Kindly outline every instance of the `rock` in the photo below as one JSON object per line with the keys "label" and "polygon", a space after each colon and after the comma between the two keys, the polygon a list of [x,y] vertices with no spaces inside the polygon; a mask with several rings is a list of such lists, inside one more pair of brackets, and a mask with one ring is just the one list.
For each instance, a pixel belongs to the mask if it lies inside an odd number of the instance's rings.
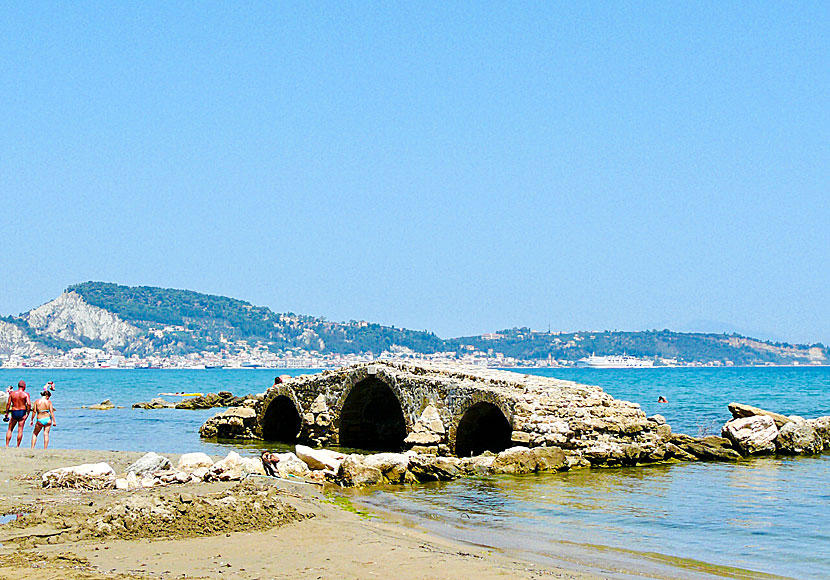
{"label": "rock", "polygon": [[724,437],[710,436],[702,438],[696,438],[686,435],[677,434],[672,437],[671,442],[685,452],[694,455],[697,459],[706,460],[724,460],[731,461],[741,459],[741,455],[734,449],[730,440]]}
{"label": "rock", "polygon": [[110,410],[116,407],[109,399],[107,399],[98,404],[90,405],[88,408],[92,410]]}
{"label": "rock", "polygon": [[824,446],[822,438],[811,423],[803,419],[799,418],[783,425],[780,429],[777,437],[775,441],[776,450],[781,453],[792,454],[816,454],[822,451]]}
{"label": "rock", "polygon": [[359,487],[371,485],[375,485],[381,482],[383,478],[383,474],[380,469],[366,465],[363,456],[356,454],[352,454],[345,457],[341,463],[337,475],[337,479],[342,485],[350,487]]}
{"label": "rock", "polygon": [[402,483],[409,467],[410,458],[407,454],[401,453],[380,453],[366,456],[364,462],[367,466],[379,469],[382,473],[385,479],[391,483]]}
{"label": "rock", "polygon": [[491,466],[494,473],[513,474],[524,474],[536,472],[537,467],[537,459],[532,450],[525,447],[513,447],[499,453],[496,457]]}
{"label": "rock", "polygon": [[808,420],[808,422],[815,430],[822,444],[822,450],[830,450],[830,416],[824,416]]}
{"label": "rock", "polygon": [[250,394],[248,397],[237,397],[227,391],[221,391],[217,393],[209,393],[202,396],[192,397],[187,398],[174,405],[176,409],[194,410],[197,409],[206,409],[218,407],[223,407],[242,406],[246,398],[250,398]]}
{"label": "rock", "polygon": [[513,431],[511,437],[511,442],[517,445],[528,445],[530,442],[530,434],[526,432],[522,431]]}
{"label": "rock", "polygon": [[492,466],[496,456],[494,455],[480,455],[461,459],[459,466],[463,472],[470,475],[479,476],[489,475],[493,473]]}
{"label": "rock", "polygon": [[129,473],[134,473],[139,476],[149,473],[170,469],[172,466],[171,462],[166,458],[154,452],[149,452],[129,466],[126,471]]}
{"label": "rock", "polygon": [[305,477],[309,475],[310,471],[307,465],[293,453],[287,452],[288,453],[277,454],[280,459],[276,466],[277,471],[280,477],[287,478],[291,476],[296,476]]}
{"label": "rock", "polygon": [[266,475],[261,459],[257,458],[247,457],[241,458],[242,466],[242,471],[243,475],[251,474],[258,475]]}
{"label": "rock", "polygon": [[778,429],[773,418],[767,415],[756,415],[747,417],[729,420],[723,427],[722,435],[732,441],[733,445],[744,455],[771,453],[775,451],[775,440],[778,435]]}
{"label": "rock", "polygon": [[126,478],[116,478],[114,485],[115,489],[124,491],[129,489],[129,485]]}
{"label": "rock", "polygon": [[200,436],[206,438],[218,437],[229,438],[255,438],[254,431],[256,424],[256,411],[250,407],[233,407],[207,420],[200,429]]}
{"label": "rock", "polygon": [[328,407],[326,401],[326,397],[321,393],[315,398],[310,407],[309,411],[314,414],[324,413],[328,411]]}
{"label": "rock", "polygon": [[87,489],[96,490],[113,488],[115,486],[116,474],[110,465],[104,462],[93,464],[84,464],[76,466],[60,468],[46,472],[42,476],[42,486],[47,488],[56,487],[66,487],[76,489]]}
{"label": "rock", "polygon": [[125,478],[129,489],[135,489],[140,487],[140,483],[135,473],[127,473]]}
{"label": "rock", "polygon": [[132,408],[145,409],[174,408],[175,404],[167,401],[162,398],[152,398],[150,402],[140,402],[132,404]]}
{"label": "rock", "polygon": [[655,414],[655,415],[648,417],[647,419],[652,422],[658,425],[665,425],[666,421],[665,417],[659,414]]}
{"label": "rock", "polygon": [[411,455],[409,458],[409,470],[417,480],[422,482],[429,481],[441,481],[455,479],[461,475],[460,463],[460,459],[452,457],[440,457],[428,455]]}
{"label": "rock", "polygon": [[210,469],[209,467],[200,467],[193,470],[190,475],[191,481],[198,482],[204,480]]}
{"label": "rock", "polygon": [[564,451],[560,448],[556,447],[538,447],[531,450],[536,460],[536,471],[558,471],[566,469],[568,465]]}
{"label": "rock", "polygon": [[405,444],[411,446],[415,445],[424,446],[437,446],[442,440],[441,436],[429,431],[423,431],[421,432],[412,432],[404,440]]}
{"label": "rock", "polygon": [[345,455],[324,449],[315,449],[302,445],[296,445],[295,450],[296,455],[301,460],[306,463],[310,470],[329,470],[336,473],[339,469],[341,461],[344,459]]}
{"label": "rock", "polygon": [[218,461],[211,466],[205,476],[205,481],[235,481],[241,479],[243,474],[243,464],[241,456],[232,450],[224,459]]}
{"label": "rock", "polygon": [[773,419],[777,428],[779,428],[792,420],[788,417],[777,413],[771,412],[752,406],[733,402],[728,405],[728,408],[734,418],[743,418],[755,416],[767,416],[773,418]]}
{"label": "rock", "polygon": [[670,442],[665,444],[665,458],[674,458],[683,461],[696,461],[697,457],[685,451],[682,448]]}
{"label": "rock", "polygon": [[187,453],[182,455],[177,462],[177,468],[182,471],[190,473],[201,467],[211,468],[215,462],[206,454],[201,452],[196,452],[194,453]]}

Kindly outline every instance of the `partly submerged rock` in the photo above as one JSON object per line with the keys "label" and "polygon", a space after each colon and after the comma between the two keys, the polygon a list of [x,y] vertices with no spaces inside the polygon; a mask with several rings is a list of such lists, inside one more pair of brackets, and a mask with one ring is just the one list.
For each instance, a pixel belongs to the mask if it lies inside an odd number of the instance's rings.
{"label": "partly submerged rock", "polygon": [[90,405],[88,408],[92,410],[110,410],[115,408],[115,405],[108,399],[107,399],[98,404]]}
{"label": "partly submerged rock", "polygon": [[775,443],[777,451],[781,453],[792,454],[816,454],[822,451],[824,446],[822,438],[811,423],[803,419],[799,418],[783,425],[780,429],[777,437]]}
{"label": "partly submerged rock", "polygon": [[383,473],[379,468],[370,466],[366,464],[362,455],[356,454],[352,454],[346,456],[341,463],[337,476],[337,480],[343,485],[347,487],[360,487],[364,486],[375,485],[382,482],[383,478]]}
{"label": "partly submerged rock", "polygon": [[726,437],[709,436],[702,438],[697,438],[686,435],[679,434],[672,436],[670,441],[685,452],[690,454],[701,460],[717,460],[732,461],[741,459],[741,454],[734,449],[731,441]]}
{"label": "partly submerged rock", "polygon": [[149,409],[172,408],[175,406],[173,402],[169,402],[162,398],[157,397],[152,399],[148,402],[140,402],[132,404],[132,408],[137,409]]}
{"label": "partly submerged rock", "polygon": [[733,444],[744,455],[766,454],[775,452],[775,440],[778,435],[778,429],[773,418],[767,415],[756,415],[747,417],[729,420],[723,427],[722,435],[730,440]]}

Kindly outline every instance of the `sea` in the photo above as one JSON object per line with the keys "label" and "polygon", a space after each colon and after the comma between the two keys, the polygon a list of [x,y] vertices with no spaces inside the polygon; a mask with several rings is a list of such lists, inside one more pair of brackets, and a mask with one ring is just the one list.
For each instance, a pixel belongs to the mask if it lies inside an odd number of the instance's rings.
{"label": "sea", "polygon": [[[783,577],[805,579],[830,579],[830,454],[816,457],[767,457],[732,463],[686,463],[520,476],[495,476],[412,486],[391,486],[353,493],[353,500],[452,538],[545,562],[578,564],[608,578],[715,578]],[[253,441],[202,441],[198,434],[199,425],[218,411],[148,410],[131,409],[131,404],[164,394],[227,391],[240,395],[265,391],[278,373],[295,375],[319,372],[312,369],[98,370],[0,369],[0,388],[25,379],[33,396],[50,380],[55,382],[56,427],[51,431],[51,448],[145,451],[176,453],[199,451],[222,456],[232,449],[242,454],[256,454],[263,449],[288,449],[282,445]],[[675,431],[697,436],[718,433],[729,416],[727,404],[736,401],[807,418],[830,415],[830,367],[766,367],[762,368],[508,369],[520,373],[555,377],[599,386],[614,397],[639,403],[646,414],[662,414]],[[118,407],[107,412],[84,408],[107,399]],[[656,403],[662,395],[669,403]]]}

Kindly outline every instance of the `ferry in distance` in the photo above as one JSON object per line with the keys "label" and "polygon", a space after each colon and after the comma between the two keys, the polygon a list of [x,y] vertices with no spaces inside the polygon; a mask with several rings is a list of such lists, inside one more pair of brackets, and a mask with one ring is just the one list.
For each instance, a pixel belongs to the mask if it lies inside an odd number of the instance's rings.
{"label": "ferry in distance", "polygon": [[654,366],[654,361],[645,359],[641,359],[631,356],[623,355],[599,356],[593,355],[580,359],[576,363],[576,367],[587,368],[649,368]]}

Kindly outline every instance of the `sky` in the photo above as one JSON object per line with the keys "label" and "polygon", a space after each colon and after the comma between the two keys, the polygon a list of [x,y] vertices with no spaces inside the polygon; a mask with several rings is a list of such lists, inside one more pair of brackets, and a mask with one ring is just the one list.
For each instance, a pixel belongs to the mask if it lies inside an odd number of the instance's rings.
{"label": "sky", "polygon": [[89,280],[190,289],[336,321],[365,320],[455,337],[526,325],[538,330],[736,330],[765,338],[830,344],[830,4],[797,2],[581,3],[426,2],[406,3],[5,2],[0,10],[0,314],[18,314],[55,298],[69,285]]}

